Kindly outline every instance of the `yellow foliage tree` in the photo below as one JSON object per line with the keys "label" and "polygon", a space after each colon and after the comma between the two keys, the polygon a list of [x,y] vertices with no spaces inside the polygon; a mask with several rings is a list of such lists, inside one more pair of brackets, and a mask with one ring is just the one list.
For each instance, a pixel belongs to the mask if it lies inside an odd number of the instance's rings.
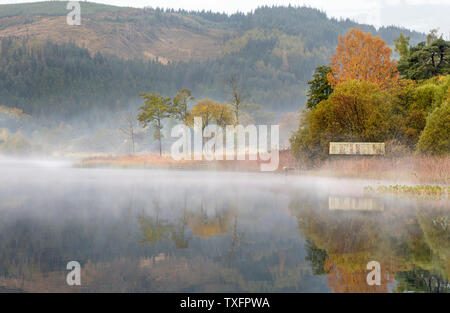
{"label": "yellow foliage tree", "polygon": [[227,104],[223,103],[219,103],[209,99],[204,99],[197,102],[193,107],[190,113],[187,123],[188,125],[193,126],[195,117],[202,117],[202,130],[210,124],[216,124],[222,127],[233,124],[233,111],[231,106]]}
{"label": "yellow foliage tree", "polygon": [[394,86],[399,77],[396,62],[390,59],[392,51],[379,36],[375,37],[370,33],[366,33],[359,29],[352,29],[343,37],[340,36],[335,54],[330,59],[330,67],[332,72],[327,75],[328,81],[333,88],[340,83],[351,80],[362,80],[371,82],[377,84],[380,88],[385,89]]}

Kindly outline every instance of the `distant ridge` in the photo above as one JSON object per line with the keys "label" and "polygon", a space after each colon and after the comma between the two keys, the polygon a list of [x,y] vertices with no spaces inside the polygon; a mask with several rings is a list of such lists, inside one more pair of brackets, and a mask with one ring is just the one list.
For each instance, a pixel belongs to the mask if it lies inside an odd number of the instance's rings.
{"label": "distant ridge", "polygon": [[[315,42],[326,47],[330,52],[337,41],[337,35],[345,33],[350,27],[360,27],[381,36],[389,45],[402,32],[411,37],[413,43],[425,39],[424,34],[396,27],[383,27],[377,31],[373,26],[361,24],[348,20],[328,19],[325,13],[316,9],[305,7],[261,7],[248,14],[237,13],[230,15],[203,11],[199,12],[180,10],[140,9],[127,7],[120,7],[90,2],[80,2],[82,25],[77,27],[67,25],[65,17],[69,11],[66,7],[67,1],[40,2],[0,5],[0,37],[12,36],[21,38],[45,40],[49,39],[56,42],[73,42],[88,49],[93,53],[100,52],[114,54],[124,58],[140,58],[153,60],[157,59],[162,62],[175,61],[202,60],[220,57],[227,48],[248,31],[258,29],[268,32],[277,29],[280,35],[301,36],[303,41],[308,45]],[[292,42],[300,38],[290,38]],[[228,41],[234,38],[234,42]]]}
{"label": "distant ridge", "polygon": [[[12,4],[0,4],[0,18],[4,17],[25,16],[65,16],[68,11],[66,8],[68,1],[45,1],[43,2],[36,2]],[[129,10],[129,8],[90,2],[80,1],[83,8],[82,14],[86,14],[88,15],[105,12],[116,12],[122,10]]]}

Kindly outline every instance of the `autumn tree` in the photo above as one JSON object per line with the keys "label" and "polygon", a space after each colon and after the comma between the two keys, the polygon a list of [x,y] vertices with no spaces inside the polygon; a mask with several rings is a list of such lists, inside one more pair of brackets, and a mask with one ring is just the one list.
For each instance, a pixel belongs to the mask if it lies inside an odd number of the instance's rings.
{"label": "autumn tree", "polygon": [[193,125],[195,117],[202,117],[202,130],[204,130],[208,125],[212,124],[216,124],[219,126],[224,127],[233,123],[233,113],[232,109],[229,104],[223,103],[219,103],[209,99],[204,99],[197,102],[193,107],[190,115],[188,124]]}
{"label": "autumn tree", "polygon": [[234,123],[234,118],[232,113],[232,109],[229,104],[225,103],[216,103],[216,104],[213,108],[213,112],[214,122],[219,126],[223,128],[227,126],[225,125],[230,125]]}
{"label": "autumn tree", "polygon": [[[328,286],[336,293],[387,293],[389,284],[392,282],[392,278],[390,278],[383,272],[381,276],[381,283],[378,287],[378,285],[368,286],[367,279],[368,271],[361,269],[353,270],[331,264],[332,265],[327,264],[325,268],[328,272],[327,274]],[[328,259],[326,263],[329,263]]]}
{"label": "autumn tree", "polygon": [[149,124],[153,124],[155,130],[154,135],[154,139],[159,140],[159,148],[160,156],[162,156],[162,145],[161,143],[162,135],[161,131],[163,127],[162,123],[164,119],[171,117],[173,113],[171,102],[171,98],[167,98],[160,95],[154,92],[150,94],[146,93],[141,93],[140,96],[145,100],[145,104],[138,109],[142,112],[138,115],[138,120],[144,128]]}
{"label": "autumn tree", "polygon": [[299,129],[291,139],[291,147],[295,156],[302,159],[302,155],[309,159],[314,159],[328,156],[329,141],[359,141],[382,142],[395,136],[398,132],[401,125],[397,122],[398,114],[394,113],[391,97],[387,92],[380,89],[376,84],[364,81],[352,80],[338,84],[328,100],[322,101],[312,110],[304,113],[301,119]]}
{"label": "autumn tree", "polygon": [[189,125],[192,126],[194,125],[194,118],[197,117],[201,117],[202,119],[202,131],[211,123],[214,121],[213,114],[213,108],[216,104],[217,103],[212,100],[208,99],[204,99],[195,103],[191,111],[189,122]]}
{"label": "autumn tree", "polygon": [[180,90],[179,90],[177,94],[173,99],[173,106],[172,110],[174,114],[174,117],[180,120],[185,123],[186,123],[190,113],[189,112],[189,102],[194,100],[194,98],[191,93],[192,92],[188,89],[184,88]]}
{"label": "autumn tree", "polygon": [[186,214],[186,219],[190,229],[191,229],[193,234],[197,237],[205,239],[225,234],[229,232],[231,228],[232,212],[229,210],[216,211],[214,216],[208,216],[205,211],[202,204],[199,212],[190,212]]}
{"label": "autumn tree", "polygon": [[343,82],[351,80],[362,80],[377,84],[380,88],[385,89],[394,85],[399,76],[395,61],[391,61],[392,50],[386,44],[379,36],[375,37],[370,33],[366,33],[359,29],[352,28],[344,37],[339,37],[338,43],[335,54],[329,59],[331,60],[330,67],[332,72],[327,75],[329,82],[333,88]]}
{"label": "autumn tree", "polygon": [[243,86],[242,82],[236,74],[232,74],[226,82],[227,88],[228,86],[228,91],[231,98],[232,104],[234,109],[235,119],[235,123],[239,125],[239,117],[241,106],[245,100],[246,96],[244,92]]}
{"label": "autumn tree", "polygon": [[142,214],[136,217],[140,226],[140,231],[142,235],[141,243],[146,244],[152,246],[160,242],[167,241],[170,237],[170,233],[173,226],[166,221],[158,218],[159,217],[153,218],[147,215]]}

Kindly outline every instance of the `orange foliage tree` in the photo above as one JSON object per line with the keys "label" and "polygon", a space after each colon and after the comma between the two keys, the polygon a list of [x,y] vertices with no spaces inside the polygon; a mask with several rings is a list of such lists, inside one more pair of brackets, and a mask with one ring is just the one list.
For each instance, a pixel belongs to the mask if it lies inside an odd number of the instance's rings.
{"label": "orange foliage tree", "polygon": [[332,72],[327,75],[328,81],[333,88],[342,82],[350,80],[365,80],[376,84],[383,89],[393,86],[399,77],[396,62],[390,59],[392,51],[379,36],[375,37],[370,33],[366,33],[359,29],[352,29],[343,37],[340,36],[335,54],[330,59],[330,67]]}

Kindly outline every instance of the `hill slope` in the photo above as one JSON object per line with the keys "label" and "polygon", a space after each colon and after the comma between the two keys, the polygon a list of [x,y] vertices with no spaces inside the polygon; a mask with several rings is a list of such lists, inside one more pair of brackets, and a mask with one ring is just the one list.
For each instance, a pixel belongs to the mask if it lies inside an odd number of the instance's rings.
{"label": "hill slope", "polygon": [[66,22],[66,2],[41,2],[28,4],[0,5],[0,37],[2,41],[0,64],[0,84],[1,104],[20,108],[29,114],[38,115],[59,112],[65,116],[71,116],[83,110],[95,110],[99,112],[105,107],[114,110],[135,100],[139,92],[152,90],[172,96],[178,88],[191,88],[196,97],[210,97],[224,101],[228,100],[222,82],[233,73],[238,73],[245,83],[249,96],[248,101],[260,103],[275,111],[298,110],[305,101],[305,85],[316,66],[328,63],[328,59],[334,50],[338,37],[354,26],[381,36],[390,45],[401,32],[412,37],[412,43],[424,40],[426,35],[395,27],[388,27],[377,30],[369,25],[361,25],[351,21],[330,19],[320,10],[303,7],[262,7],[249,14],[236,13],[230,16],[211,12],[192,12],[168,10],[123,8],[86,2],[81,2],[81,26],[69,26]]}
{"label": "hill slope", "polygon": [[69,26],[66,22],[67,11],[65,2],[39,2],[35,3],[0,5],[0,37],[14,36],[21,38],[39,39],[43,40],[50,39],[57,42],[73,42],[88,49],[92,53],[100,52],[114,54],[124,58],[133,58],[158,59],[163,62],[172,61],[202,60],[222,56],[229,39],[242,40],[249,37],[247,31],[258,29],[270,32],[274,30],[280,31],[278,36],[287,35],[294,45],[303,44],[305,49],[322,46],[329,50],[333,48],[337,41],[337,36],[346,32],[350,27],[360,27],[375,34],[380,35],[390,44],[401,32],[411,36],[413,43],[423,39],[423,34],[395,27],[376,29],[368,25],[361,25],[348,20],[342,21],[327,18],[325,14],[317,10],[309,8],[279,7],[262,7],[249,14],[235,14],[230,16],[208,12],[164,11],[157,9],[140,9],[119,7],[80,1],[82,22],[80,26]]}

